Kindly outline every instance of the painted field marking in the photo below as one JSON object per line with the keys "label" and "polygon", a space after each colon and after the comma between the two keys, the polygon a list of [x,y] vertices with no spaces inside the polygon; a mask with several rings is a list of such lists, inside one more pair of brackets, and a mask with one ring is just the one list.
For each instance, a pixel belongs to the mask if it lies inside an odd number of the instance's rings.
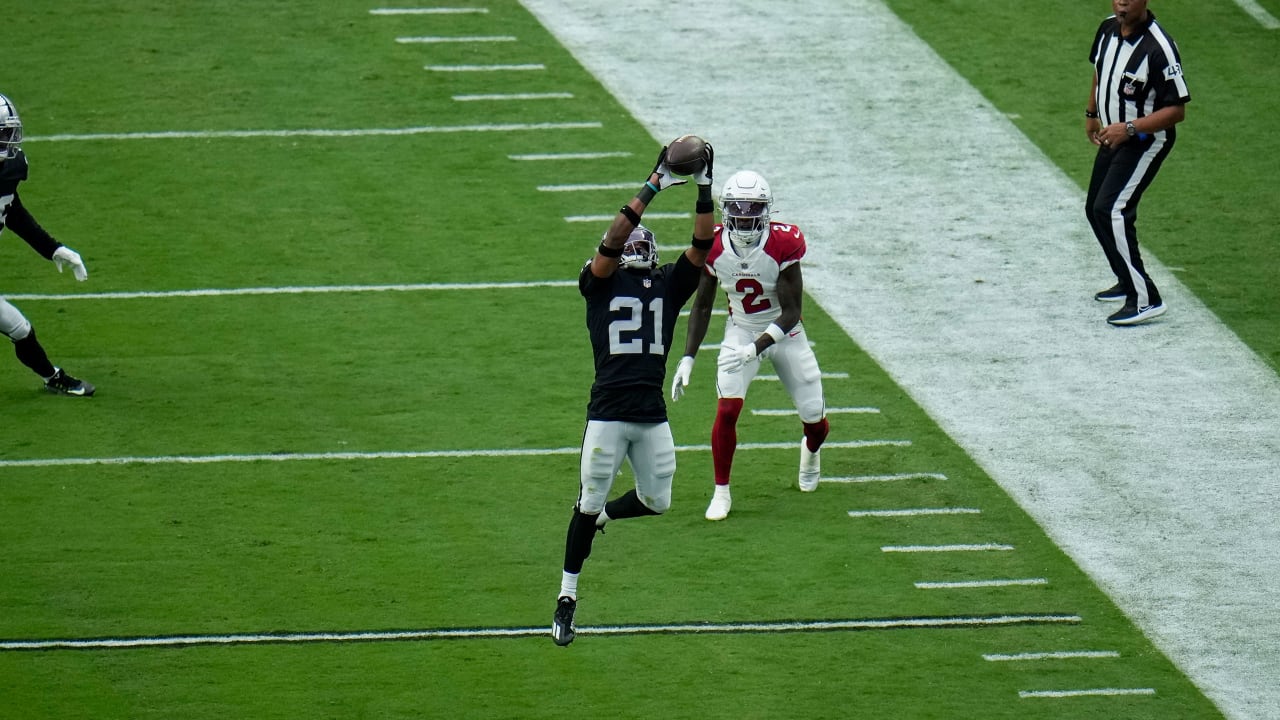
{"label": "painted field marking", "polygon": [[633,153],[622,151],[613,151],[609,152],[588,152],[566,153],[537,153],[508,155],[508,159],[519,161],[539,161],[596,159],[630,157]]}
{"label": "painted field marking", "polygon": [[[838,407],[834,408],[826,408],[827,415],[838,414],[879,414],[881,409],[873,407]],[[786,416],[797,415],[798,411],[794,408],[770,409],[752,409],[750,414],[761,416]]]}
{"label": "painted field marking", "polygon": [[922,589],[964,589],[1021,586],[1040,586],[1049,584],[1046,578],[1024,578],[1022,579],[998,579],[967,581],[924,581],[914,583],[915,587]]}
{"label": "painted field marking", "polygon": [[1066,698],[1092,696],[1130,696],[1141,695],[1148,696],[1157,694],[1154,688],[1099,688],[1097,689],[1019,691],[1019,698]]}
{"label": "painted field marking", "polygon": [[545,70],[545,65],[538,63],[528,63],[524,64],[503,64],[481,65],[426,65],[424,69],[433,72],[492,72],[523,71],[540,71]]}
{"label": "painted field marking", "polygon": [[1120,657],[1120,653],[1115,651],[1056,651],[1054,652],[1033,652],[1010,654],[983,654],[983,659],[992,662],[1010,662],[1067,659],[1091,659],[1114,658]]}
{"label": "painted field marking", "polygon": [[896,474],[825,477],[821,478],[823,483],[855,483],[892,482],[896,481],[918,479],[924,479],[947,480],[947,475],[939,473],[904,473]]}
{"label": "painted field marking", "polygon": [[[637,183],[629,181],[625,182],[598,184],[577,184],[555,185],[543,185],[537,186],[537,190],[541,192],[570,192],[585,191],[608,190],[631,189],[637,188]],[[616,217],[616,212],[615,215],[609,215],[609,219]],[[653,215],[645,215],[649,218]]]}
{"label": "painted field marking", "polygon": [[[285,462],[327,460],[375,460],[516,457],[579,455],[582,447],[451,450],[356,452],[236,454],[155,456],[130,456],[86,458],[10,459],[0,460],[0,468],[138,464],[151,465],[174,464],[206,464],[236,462]],[[908,440],[862,440],[824,443],[824,447],[851,449],[912,445]],[[738,450],[793,450],[797,443],[789,441],[769,443],[743,443],[738,445]],[[710,452],[711,445],[687,445],[675,447],[677,452]]]}
{"label": "painted field marking", "polygon": [[350,137],[373,136],[403,136],[474,132],[509,132],[574,129],[599,129],[603,123],[596,121],[584,122],[525,123],[449,126],[423,126],[399,128],[332,129],[254,130],[132,132],[125,133],[63,134],[26,137],[23,142],[55,142],[121,140],[183,139],[255,138],[284,137]]}
{"label": "painted field marking", "polygon": [[[565,216],[565,221],[570,223],[593,222],[610,222],[618,215],[615,213],[611,215],[579,215]],[[687,219],[691,217],[691,213],[683,212],[646,212],[643,216],[644,220],[663,219]],[[682,250],[689,248],[688,244],[680,246],[658,246],[658,252]],[[598,187],[581,187],[576,189],[618,189],[611,187],[606,188]],[[540,191],[556,191],[554,190],[546,190],[540,186]],[[627,187],[633,187],[635,184],[628,184]]]}
{"label": "painted field marking", "polygon": [[395,42],[403,44],[425,44],[448,43],[475,43],[498,42],[514,42],[518,39],[514,36],[417,36],[415,37],[396,37]]}
{"label": "painted field marking", "polygon": [[[711,312],[711,316],[728,316],[728,309],[714,308]],[[680,311],[680,317],[688,317],[692,313],[690,309],[686,308]],[[776,380],[777,376],[761,376],[759,375],[754,378],[758,380],[763,379],[772,379]]]}
{"label": "painted field marking", "polygon": [[1254,0],[1234,0],[1236,4],[1265,28],[1269,30],[1280,29],[1280,21],[1268,12],[1258,3]]}
{"label": "painted field marking", "polygon": [[992,544],[960,544],[938,545],[918,545],[882,546],[881,550],[886,553],[924,553],[949,552],[1011,551],[1015,549],[1014,545]]}
{"label": "painted field marking", "polygon": [[6,294],[7,298],[27,301],[36,300],[104,300],[174,298],[260,295],[288,295],[342,293],[440,291],[548,288],[577,288],[577,282],[564,280],[497,283],[433,283],[374,285],[297,286],[161,291],[131,291],[96,293],[60,294]]}
{"label": "painted field marking", "polygon": [[[848,379],[850,375],[846,372],[822,372],[820,375],[821,379]],[[776,382],[780,380],[779,376],[772,374],[765,374],[763,375],[757,375],[753,380],[760,381]],[[723,310],[717,311],[713,310],[713,315],[718,314],[723,314],[728,315],[727,311]]]}
{"label": "painted field marking", "polygon": [[485,101],[518,101],[564,99],[570,99],[574,97],[572,93],[564,92],[548,92],[544,93],[523,93],[501,94],[485,94],[453,95],[452,100],[460,102]]}
{"label": "painted field marking", "polygon": [[974,508],[910,508],[906,509],[880,510],[848,510],[848,515],[853,518],[876,517],[907,517],[941,515],[974,514],[980,514],[982,510]]}
{"label": "painted field marking", "polygon": [[473,13],[486,14],[490,11],[486,8],[460,8],[438,7],[431,7],[427,8],[382,8],[372,9],[368,12],[373,15],[417,15],[440,14],[466,14]]}
{"label": "painted field marking", "polygon": [[[16,651],[109,649],[256,644],[487,639],[533,637],[544,639],[549,635],[548,627],[515,627],[511,628],[474,628],[379,631],[194,635],[80,639],[18,640],[0,641],[0,651]],[[1056,624],[1079,624],[1082,620],[1079,615],[1012,615],[957,617],[939,616],[781,622],[702,623],[577,627],[578,635],[622,636],[663,634],[707,635],[888,630],[968,627],[972,628]]]}

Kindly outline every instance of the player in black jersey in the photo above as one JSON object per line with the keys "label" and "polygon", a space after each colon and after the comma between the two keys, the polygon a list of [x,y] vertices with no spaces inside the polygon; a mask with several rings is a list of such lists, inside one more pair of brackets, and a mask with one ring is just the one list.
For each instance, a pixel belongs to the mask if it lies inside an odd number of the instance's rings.
{"label": "player in black jersey", "polygon": [[[17,189],[19,184],[28,177],[28,162],[20,147],[22,139],[22,124],[16,109],[8,97],[0,93],[0,234],[8,227],[43,257],[54,262],[61,273],[64,264],[70,266],[77,280],[82,281],[87,278],[87,271],[79,255],[52,238],[34,219],[22,203]],[[0,296],[0,331],[13,342],[18,359],[44,379],[46,388],[52,392],[81,397],[92,396],[95,390],[93,385],[73,377],[51,363],[28,320],[19,310]]]}
{"label": "player in black jersey", "polygon": [[[595,359],[595,380],[591,388],[581,455],[580,490],[568,528],[562,578],[552,629],[553,641],[562,646],[574,641],[578,575],[590,553],[595,533],[608,521],[663,513],[671,504],[671,486],[676,463],[674,442],[667,417],[664,395],[666,362],[680,310],[697,289],[714,230],[714,206],[711,194],[713,151],[707,144],[705,169],[693,176],[698,188],[692,244],[675,262],[660,266],[654,234],[639,223],[646,207],[659,191],[688,181],[675,177],[667,166],[665,146],[643,188],[619,211],[593,257],[580,272],[579,288],[586,301],[586,320]],[[624,459],[629,461],[635,475],[635,487],[612,501],[605,502]]]}

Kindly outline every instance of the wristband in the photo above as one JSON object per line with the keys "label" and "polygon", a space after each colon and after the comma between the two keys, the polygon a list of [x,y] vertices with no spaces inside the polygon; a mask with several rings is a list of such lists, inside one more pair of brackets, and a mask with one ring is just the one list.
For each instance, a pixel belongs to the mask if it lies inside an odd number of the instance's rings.
{"label": "wristband", "polygon": [[787,334],[775,323],[771,323],[764,332],[764,334],[770,336],[773,340],[775,344],[780,343]]}
{"label": "wristband", "polygon": [[695,207],[696,214],[710,213],[714,211],[714,204],[710,185],[698,185],[698,195]]}
{"label": "wristband", "polygon": [[691,244],[695,249],[709,251],[713,244],[715,238],[700,239],[693,235]]}
{"label": "wristband", "polygon": [[635,226],[640,225],[642,217],[627,205],[621,207],[619,212],[630,222]]}
{"label": "wristband", "polygon": [[610,258],[619,258],[622,254],[624,248],[611,248],[606,246],[602,241],[597,249],[597,250],[600,255]]}
{"label": "wristband", "polygon": [[1086,119],[1099,119],[1099,113],[1095,111],[1091,111],[1086,109],[1085,114]]}
{"label": "wristband", "polygon": [[640,199],[643,204],[648,205],[657,193],[658,189],[650,183],[647,180],[644,185],[636,195],[636,198]]}

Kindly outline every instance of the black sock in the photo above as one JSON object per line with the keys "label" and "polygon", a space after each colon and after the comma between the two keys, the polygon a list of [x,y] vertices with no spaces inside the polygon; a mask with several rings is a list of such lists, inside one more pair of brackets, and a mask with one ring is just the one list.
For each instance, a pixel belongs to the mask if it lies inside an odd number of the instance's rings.
{"label": "black sock", "polygon": [[580,573],[583,565],[590,555],[593,541],[597,530],[596,525],[597,514],[583,514],[575,507],[567,532],[564,571],[575,574]]}
{"label": "black sock", "polygon": [[25,338],[14,341],[15,353],[20,361],[43,378],[49,378],[57,371],[50,361],[44,349],[37,340],[35,331],[33,328]]}
{"label": "black sock", "polygon": [[632,489],[622,496],[607,503],[605,511],[608,516],[612,520],[659,514],[646,506],[639,500],[636,491]]}

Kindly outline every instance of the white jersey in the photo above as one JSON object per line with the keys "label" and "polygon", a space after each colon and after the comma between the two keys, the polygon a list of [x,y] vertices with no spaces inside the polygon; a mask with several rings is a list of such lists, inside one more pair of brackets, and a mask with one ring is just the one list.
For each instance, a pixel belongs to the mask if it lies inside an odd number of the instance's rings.
{"label": "white jersey", "polygon": [[714,242],[705,264],[705,271],[717,280],[726,294],[732,319],[738,326],[756,333],[762,332],[780,317],[781,307],[777,293],[778,278],[783,270],[800,261],[806,251],[804,235],[798,227],[779,223],[771,223],[768,234],[761,242],[743,254],[729,242],[722,225],[716,226]]}

